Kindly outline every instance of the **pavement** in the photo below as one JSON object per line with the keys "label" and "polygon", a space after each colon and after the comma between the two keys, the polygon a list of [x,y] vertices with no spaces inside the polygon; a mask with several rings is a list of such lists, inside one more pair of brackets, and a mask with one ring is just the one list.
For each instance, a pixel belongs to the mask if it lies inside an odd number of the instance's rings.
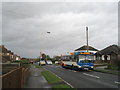
{"label": "pavement", "polygon": [[24,88],[46,88],[50,89],[51,87],[46,80],[41,74],[41,72],[44,70],[42,69],[37,68],[33,65],[32,64],[28,72],[28,75]]}

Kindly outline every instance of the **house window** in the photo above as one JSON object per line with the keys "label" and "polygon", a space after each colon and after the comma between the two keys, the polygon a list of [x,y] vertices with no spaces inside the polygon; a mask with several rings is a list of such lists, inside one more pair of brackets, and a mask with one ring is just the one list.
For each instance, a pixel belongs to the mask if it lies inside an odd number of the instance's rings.
{"label": "house window", "polygon": [[97,55],[99,56],[96,56],[96,60],[101,60],[101,56]]}
{"label": "house window", "polygon": [[9,53],[6,54],[9,55]]}

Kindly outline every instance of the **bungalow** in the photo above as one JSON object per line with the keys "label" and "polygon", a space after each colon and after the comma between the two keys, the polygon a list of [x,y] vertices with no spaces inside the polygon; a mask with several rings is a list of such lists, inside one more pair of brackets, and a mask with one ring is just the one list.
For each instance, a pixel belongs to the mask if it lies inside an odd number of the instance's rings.
{"label": "bungalow", "polygon": [[97,60],[103,60],[105,62],[113,62],[114,60],[118,60],[118,58],[120,54],[120,47],[117,45],[111,45],[103,49],[102,50],[95,53],[96,59]]}
{"label": "bungalow", "polygon": [[88,53],[90,53],[90,55],[86,55],[83,53],[81,52],[87,52],[87,46],[85,45],[81,47],[77,49],[76,49],[74,53],[79,53],[79,54],[74,56],[76,57],[74,58],[83,60],[87,59],[91,60],[95,60],[95,56],[94,55],[98,50],[91,46],[88,46]]}
{"label": "bungalow", "polygon": [[56,61],[60,61],[61,57],[62,56],[54,56],[54,60]]}

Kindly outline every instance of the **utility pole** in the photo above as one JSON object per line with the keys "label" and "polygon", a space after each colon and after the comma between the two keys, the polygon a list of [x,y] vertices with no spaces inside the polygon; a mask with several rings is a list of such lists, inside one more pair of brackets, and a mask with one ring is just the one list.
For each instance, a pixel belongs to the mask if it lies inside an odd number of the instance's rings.
{"label": "utility pole", "polygon": [[[86,27],[86,37],[87,49],[87,54],[89,50],[88,41],[88,27]],[[89,59],[88,58],[88,55],[86,55],[85,60]]]}
{"label": "utility pole", "polygon": [[86,27],[86,36],[87,48],[87,53],[89,51],[88,40],[88,27]]}

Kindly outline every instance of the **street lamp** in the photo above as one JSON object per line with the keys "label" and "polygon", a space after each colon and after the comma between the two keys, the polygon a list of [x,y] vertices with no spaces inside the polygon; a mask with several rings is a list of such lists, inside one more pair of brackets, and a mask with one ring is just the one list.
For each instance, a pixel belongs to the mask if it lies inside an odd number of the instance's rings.
{"label": "street lamp", "polygon": [[52,32],[46,32],[50,34]]}
{"label": "street lamp", "polygon": [[[39,62],[41,60],[42,56],[42,52],[40,52]],[[49,34],[52,32],[45,32]]]}

